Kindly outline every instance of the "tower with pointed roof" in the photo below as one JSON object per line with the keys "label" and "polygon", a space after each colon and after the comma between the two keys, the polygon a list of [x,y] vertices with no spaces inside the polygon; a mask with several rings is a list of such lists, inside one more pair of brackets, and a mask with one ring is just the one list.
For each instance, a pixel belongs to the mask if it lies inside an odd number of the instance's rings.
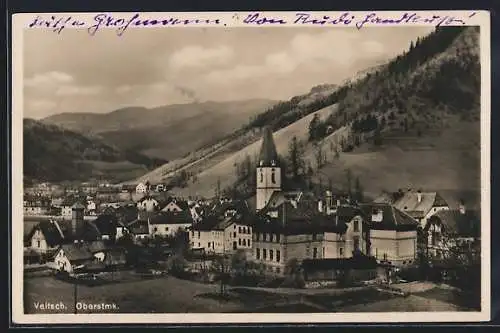
{"label": "tower with pointed roof", "polygon": [[256,198],[256,210],[258,211],[265,207],[272,195],[276,191],[281,191],[282,184],[281,183],[281,168],[279,164],[278,156],[271,129],[267,126],[264,131],[263,139],[258,161],[257,169]]}

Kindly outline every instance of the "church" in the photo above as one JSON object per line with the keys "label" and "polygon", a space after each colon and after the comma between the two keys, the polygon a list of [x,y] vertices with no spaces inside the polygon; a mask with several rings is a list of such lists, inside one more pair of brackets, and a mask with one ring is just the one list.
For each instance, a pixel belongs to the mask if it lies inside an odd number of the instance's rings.
{"label": "church", "polygon": [[394,265],[404,265],[413,263],[416,253],[416,221],[406,214],[389,205],[355,204],[334,198],[330,189],[320,197],[303,190],[289,191],[283,188],[284,175],[271,130],[267,127],[264,133],[256,170],[257,174],[256,187],[256,221],[253,227],[252,260],[263,265],[268,272],[276,274],[284,274],[286,265],[292,260],[349,259],[361,255],[373,256],[379,262],[384,261]]}

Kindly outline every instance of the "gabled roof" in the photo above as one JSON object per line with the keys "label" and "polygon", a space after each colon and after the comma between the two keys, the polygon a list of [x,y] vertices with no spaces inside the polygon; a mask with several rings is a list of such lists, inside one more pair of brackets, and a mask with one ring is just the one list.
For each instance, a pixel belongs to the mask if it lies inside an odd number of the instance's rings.
{"label": "gabled roof", "polygon": [[164,209],[167,205],[171,204],[171,203],[176,205],[182,210],[188,210],[189,208],[188,202],[184,200],[181,200],[173,198],[170,198],[168,199],[160,205],[161,209]]}
{"label": "gabled roof", "polygon": [[[360,205],[361,211],[363,212],[364,218],[371,229],[378,230],[396,230],[400,231],[409,230],[416,230],[420,224],[413,217],[398,209],[391,205],[387,204],[378,204],[372,203],[370,204],[364,204]],[[382,216],[382,221],[378,222],[372,220],[372,214],[375,212],[380,212],[381,210]]]}
{"label": "gabled roof", "polygon": [[442,210],[437,212],[429,218],[429,221],[425,228],[428,229],[431,223],[440,223],[444,228],[444,232],[454,236],[465,237],[480,237],[481,232],[480,227],[480,212],[468,210],[463,214],[458,210]]}
{"label": "gabled roof", "polygon": [[[445,200],[436,192],[422,192],[406,191],[408,192],[403,192],[401,196],[394,202],[394,206],[398,209],[405,212],[415,218],[422,218],[428,214],[432,207],[437,207],[448,206]],[[420,196],[420,202],[418,199]]]}
{"label": "gabled roof", "polygon": [[65,256],[67,257],[70,262],[73,261],[89,260],[93,258],[93,255],[89,249],[88,246],[83,243],[73,244],[74,243],[70,244],[62,244],[61,248],[64,252]]}
{"label": "gabled roof", "polygon": [[135,220],[131,222],[130,222],[127,227],[128,229],[132,234],[139,235],[149,234],[149,228],[148,221],[142,220]]}
{"label": "gabled roof", "polygon": [[192,217],[189,211],[184,211],[180,212],[159,212],[150,218],[150,224],[190,224],[193,222]]}
{"label": "gabled roof", "polygon": [[[273,166],[278,166],[279,161],[277,152],[273,137],[272,131],[270,127],[265,127],[263,137],[262,143],[259,156],[259,165],[268,167]],[[272,165],[273,161],[275,165]]]}
{"label": "gabled roof", "polygon": [[[318,211],[317,202],[311,199],[301,200],[293,205],[289,200],[274,208],[267,208],[259,213],[254,229],[260,231],[273,231],[291,235],[292,234],[307,234],[323,232],[345,233],[347,229],[347,225],[356,215],[362,215],[362,213],[358,208],[353,206],[339,207],[336,214],[327,215]],[[277,217],[273,214],[269,214],[273,211],[277,213]]]}
{"label": "gabled roof", "polygon": [[99,231],[100,235],[110,235],[115,233],[116,231],[116,227],[118,224],[118,218],[114,215],[110,215],[104,214],[106,215],[100,215],[93,221],[92,221]]}
{"label": "gabled roof", "polygon": [[57,221],[47,220],[43,220],[38,223],[30,232],[29,238],[32,238],[36,230],[40,230],[42,233],[49,247],[54,247],[63,243],[65,238],[64,230],[60,226]]}

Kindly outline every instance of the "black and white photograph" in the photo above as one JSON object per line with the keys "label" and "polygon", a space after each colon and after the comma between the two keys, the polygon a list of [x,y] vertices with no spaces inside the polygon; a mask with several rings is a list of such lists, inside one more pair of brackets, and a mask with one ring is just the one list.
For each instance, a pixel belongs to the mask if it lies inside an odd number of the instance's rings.
{"label": "black and white photograph", "polygon": [[12,239],[13,307],[20,319],[38,323],[93,321],[80,315],[96,315],[96,322],[211,322],[402,321],[489,319],[489,74],[489,13],[479,12],[328,13],[263,12],[241,13],[138,13],[22,14],[13,30],[17,36],[13,50],[13,151],[12,226]]}

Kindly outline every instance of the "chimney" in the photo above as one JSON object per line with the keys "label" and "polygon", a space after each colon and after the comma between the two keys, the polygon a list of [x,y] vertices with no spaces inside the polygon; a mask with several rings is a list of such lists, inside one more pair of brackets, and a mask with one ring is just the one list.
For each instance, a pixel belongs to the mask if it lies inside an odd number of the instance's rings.
{"label": "chimney", "polygon": [[418,190],[417,195],[417,200],[419,204],[422,200],[422,194],[420,190]]}

